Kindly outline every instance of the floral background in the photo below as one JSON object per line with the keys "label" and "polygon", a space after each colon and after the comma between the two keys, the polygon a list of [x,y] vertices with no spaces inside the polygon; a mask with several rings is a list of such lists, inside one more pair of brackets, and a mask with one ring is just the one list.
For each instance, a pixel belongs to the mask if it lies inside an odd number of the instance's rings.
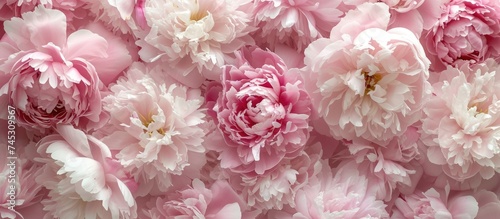
{"label": "floral background", "polygon": [[[215,219],[258,218],[325,219],[331,218],[496,218],[500,209],[500,0],[4,0],[0,0],[0,155],[0,218],[111,218],[211,218]],[[8,148],[14,147],[17,158],[13,170]],[[16,132],[7,127],[13,120],[15,114]]]}

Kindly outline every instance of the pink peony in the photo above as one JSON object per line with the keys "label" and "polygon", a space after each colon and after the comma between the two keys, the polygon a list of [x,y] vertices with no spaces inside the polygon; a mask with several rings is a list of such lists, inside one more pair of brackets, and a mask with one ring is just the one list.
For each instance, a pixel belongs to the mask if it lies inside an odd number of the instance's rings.
{"label": "pink peony", "polygon": [[113,0],[81,0],[86,2],[85,8],[87,8],[96,18],[100,20],[108,26],[115,32],[120,32],[124,34],[130,33],[134,31],[139,30],[132,16],[135,8],[135,0],[119,0],[121,1]]}
{"label": "pink peony", "polygon": [[219,130],[213,132],[209,138],[211,141],[206,144],[208,148],[220,152],[221,167],[240,172],[254,172],[261,174],[277,165],[282,158],[286,157],[293,158],[299,154],[308,138],[310,129],[308,123],[310,113],[308,95],[301,87],[301,83],[294,72],[288,70],[282,59],[272,52],[255,47],[241,49],[236,53],[237,59],[236,64],[225,66],[223,70],[222,81],[222,92],[218,98],[214,96],[219,94],[210,89],[208,100],[218,100],[213,108]]}
{"label": "pink peony", "polygon": [[[150,28],[146,36],[143,37],[136,43],[142,48],[139,53],[141,59],[147,62],[154,62],[158,61],[175,69],[171,73],[174,78],[191,87],[199,87],[207,75],[201,72],[209,72],[219,68],[225,64],[225,56],[230,54],[252,40],[248,33],[253,29],[249,26],[250,18],[248,14],[250,0],[157,0],[155,1],[146,1],[143,10],[147,23]],[[219,74],[211,75],[211,79],[219,79]]]}
{"label": "pink peony", "polygon": [[169,218],[195,218],[218,219],[228,219],[255,218],[255,212],[251,212],[243,201],[227,182],[223,181],[217,181],[208,189],[203,182],[198,179],[194,179],[192,183],[192,187],[178,192],[164,199],[160,198],[157,199],[154,207],[146,212],[146,218],[156,219]]}
{"label": "pink peony", "polygon": [[253,34],[260,45],[261,44],[274,50],[276,44],[283,43],[302,52],[308,44],[317,39],[328,36],[331,29],[340,21],[340,16],[344,14],[337,8],[342,0],[301,0],[297,1],[291,0],[258,0],[253,2],[255,6],[254,17],[254,21],[259,29]]}
{"label": "pink peony", "polygon": [[398,198],[395,202],[391,218],[397,219],[406,218],[420,218],[424,219],[439,218],[447,219],[458,218],[476,218],[478,211],[478,203],[474,197],[469,195],[464,195],[458,194],[453,196],[449,196],[449,191],[438,191],[432,188],[424,192],[417,192],[411,195],[406,195]]}
{"label": "pink peony", "polygon": [[113,157],[107,145],[93,137],[82,132],[69,125],[58,125],[57,130],[59,134],[49,135],[37,143],[37,150],[41,157],[35,160],[44,165],[43,173],[36,178],[36,182],[49,190],[48,197],[42,201],[44,209],[47,213],[44,218],[108,218],[112,219],[127,218],[136,218],[136,205],[132,193],[137,187],[136,183]]}
{"label": "pink peony", "polygon": [[390,27],[403,27],[408,29],[415,33],[415,35],[420,36],[423,30],[428,30],[432,28],[437,20],[441,15],[441,8],[446,0],[344,0],[344,4],[349,5],[352,7],[368,2],[381,2],[387,4],[390,9],[391,16],[389,24]]}
{"label": "pink peony", "polygon": [[322,170],[315,179],[311,179],[310,183],[297,192],[295,198],[296,212],[293,216],[294,219],[312,219],[335,218],[355,219],[358,218],[387,218],[388,214],[385,209],[386,205],[380,200],[376,198],[373,190],[366,177],[359,174],[355,165],[344,165],[336,169],[335,175],[332,177],[332,171],[328,166],[328,164],[324,164]]}
{"label": "pink peony", "polygon": [[[108,82],[130,64],[131,59],[124,45],[117,41],[108,43],[107,39],[85,29],[81,29],[66,36],[66,17],[61,11],[37,7],[34,12],[23,13],[23,18],[15,18],[5,22],[6,37],[0,43],[0,87],[0,96],[2,109],[6,109],[6,103],[10,104],[16,108],[18,117],[18,123],[26,127],[42,129],[51,128],[58,124],[73,124],[80,128],[87,130],[100,127],[106,120],[106,115],[102,110],[101,103],[102,81]],[[110,52],[121,51],[117,56],[109,57]],[[6,118],[6,112],[1,110],[0,117]],[[112,66],[108,65],[111,60]]]}
{"label": "pink peony", "polygon": [[487,219],[493,219],[497,218],[500,213],[500,200],[498,195],[493,192],[485,190],[480,190],[482,191],[475,192],[473,195],[474,197],[477,201],[479,206],[478,213],[476,218]]}
{"label": "pink peony", "polygon": [[331,135],[337,139],[355,140],[359,138],[381,144],[387,143],[391,139],[404,133],[408,127],[420,119],[422,106],[426,99],[429,85],[427,81],[429,62],[418,40],[412,32],[403,28],[394,28],[386,31],[389,20],[388,6],[380,3],[366,3],[361,5],[355,10],[350,11],[332,31],[330,37],[317,40],[311,43],[305,51],[305,61],[306,67],[301,70],[307,90],[311,96],[314,107],[329,126]]}
{"label": "pink peony", "polygon": [[433,69],[440,71],[445,69],[447,64],[454,65],[457,60],[470,60],[474,62],[481,62],[489,58],[498,58],[500,55],[500,1],[496,0],[451,0],[443,7],[441,17],[437,20],[432,29],[424,33],[423,43],[433,63]]}
{"label": "pink peony", "polygon": [[447,70],[440,73],[443,82],[434,84],[434,95],[426,105],[424,110],[426,117],[423,121],[422,129],[425,135],[423,139],[428,148],[427,155],[430,162],[441,166],[445,173],[456,180],[461,181],[471,178],[478,174],[484,179],[490,179],[496,172],[500,172],[500,153],[499,140],[500,130],[496,127],[500,126],[500,104],[499,100],[500,94],[500,75],[496,75],[500,68],[494,60],[489,59],[483,63],[475,65],[465,62],[458,64],[457,68],[449,66]]}
{"label": "pink peony", "polygon": [[123,77],[110,87],[112,94],[103,99],[103,108],[110,113],[110,121],[96,134],[104,136],[101,140],[108,145],[112,151],[116,151],[116,157],[124,167],[141,184],[140,195],[154,191],[166,191],[172,184],[172,175],[182,175],[197,178],[196,171],[187,172],[186,168],[193,165],[200,168],[204,163],[204,149],[201,144],[206,133],[203,126],[205,122],[205,111],[199,107],[205,102],[199,89],[190,89],[174,83],[166,83],[156,78],[150,77],[164,73],[158,68],[149,68],[141,63],[134,63]]}

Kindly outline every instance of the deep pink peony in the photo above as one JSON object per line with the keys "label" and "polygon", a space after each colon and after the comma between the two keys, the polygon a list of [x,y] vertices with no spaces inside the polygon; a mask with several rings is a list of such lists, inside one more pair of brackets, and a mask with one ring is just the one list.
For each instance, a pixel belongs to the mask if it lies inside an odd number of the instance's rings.
{"label": "deep pink peony", "polygon": [[437,71],[445,70],[447,64],[454,64],[458,60],[470,60],[474,62],[481,62],[489,58],[498,58],[500,54],[500,1],[496,0],[451,0],[444,5],[441,16],[437,21],[432,29],[423,33],[422,42],[426,49],[433,64],[431,67]]}
{"label": "deep pink peony", "polygon": [[494,60],[490,59],[480,64],[471,64],[467,62],[462,62],[455,67],[449,66],[447,70],[440,73],[442,82],[434,84],[434,94],[424,109],[426,116],[423,120],[422,129],[424,134],[423,138],[424,142],[428,147],[427,154],[429,161],[440,166],[446,174],[456,180],[461,181],[480,175],[484,179],[488,179],[500,171],[500,152],[499,139],[500,131],[498,127],[500,123],[500,75],[498,75],[500,68]]}
{"label": "deep pink peony", "polygon": [[273,50],[277,44],[285,44],[299,51],[303,51],[310,42],[322,37],[327,37],[331,29],[339,22],[343,12],[337,9],[342,0],[258,0],[253,2],[255,6],[254,13],[254,20],[258,28],[254,35],[257,42]]}
{"label": "deep pink peony", "polygon": [[[0,83],[1,117],[6,118],[5,106],[9,103],[17,109],[18,123],[26,127],[42,129],[51,128],[58,124],[73,124],[82,129],[87,130],[100,127],[106,120],[106,114],[102,112],[101,99],[101,92],[104,88],[102,81],[109,82],[131,63],[131,58],[126,47],[113,37],[114,42],[108,43],[108,39],[85,29],[80,29],[67,36],[65,15],[57,10],[47,9],[40,6],[33,12],[24,13],[22,18],[15,18],[5,22],[6,37],[0,43]],[[111,52],[121,51],[116,56],[110,57]]]}
{"label": "deep pink peony", "polygon": [[283,157],[293,157],[298,155],[308,139],[310,129],[308,123],[310,113],[308,95],[301,87],[301,83],[294,72],[288,70],[282,59],[272,52],[255,47],[243,48],[236,53],[237,59],[236,64],[225,66],[222,78],[223,83],[221,96],[217,98],[218,92],[209,91],[208,101],[218,99],[213,109],[217,113],[215,119],[219,129],[212,134],[206,146],[221,153],[219,158],[223,168],[229,168],[239,172],[254,172],[261,174],[275,166]]}
{"label": "deep pink peony", "polygon": [[69,125],[57,125],[58,134],[49,135],[37,143],[37,150],[41,157],[34,159],[44,165],[42,173],[36,178],[36,182],[49,190],[49,194],[42,202],[47,213],[44,218],[108,218],[113,219],[136,218],[136,203],[131,193],[137,189],[137,184],[116,160],[112,158],[112,154],[107,145],[95,138]]}
{"label": "deep pink peony", "polygon": [[157,198],[155,205],[152,209],[147,210],[146,214],[146,218],[156,219],[171,218],[195,218],[218,219],[248,219],[255,218],[255,212],[251,212],[243,201],[227,182],[223,181],[217,181],[208,189],[203,182],[198,179],[194,179],[190,188],[182,190],[177,193],[173,193],[171,196],[164,198]]}
{"label": "deep pink peony", "polygon": [[420,119],[422,108],[428,94],[429,83],[427,83],[429,62],[418,40],[412,32],[404,28],[394,28],[386,31],[389,20],[389,9],[386,4],[378,3],[365,3],[350,11],[331,32],[330,38],[322,38],[311,43],[305,51],[305,61],[306,67],[301,70],[307,90],[311,96],[314,108],[329,126],[331,135],[337,139],[355,140],[359,138],[382,144],[386,143],[394,137],[402,135],[408,127]]}

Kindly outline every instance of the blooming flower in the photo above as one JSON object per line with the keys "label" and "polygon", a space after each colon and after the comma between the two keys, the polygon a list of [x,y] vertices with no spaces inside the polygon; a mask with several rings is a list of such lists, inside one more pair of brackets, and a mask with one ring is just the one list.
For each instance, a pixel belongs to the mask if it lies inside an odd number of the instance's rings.
{"label": "blooming flower", "polygon": [[136,205],[131,193],[138,187],[135,182],[112,156],[111,152],[105,144],[93,137],[85,134],[69,125],[58,125],[57,130],[59,134],[49,135],[37,143],[37,150],[41,157],[36,160],[44,165],[42,174],[36,178],[36,182],[42,185],[49,190],[48,197],[42,201],[44,209],[47,213],[44,218],[110,218],[114,219],[123,218],[135,218],[136,212]]}
{"label": "blooming flower", "polygon": [[357,171],[354,165],[345,165],[338,168],[334,176],[332,176],[332,171],[328,168],[328,164],[325,164],[320,174],[318,174],[316,180],[311,179],[311,182],[298,191],[295,198],[296,212],[292,218],[308,218],[312,219],[333,218],[385,218],[389,216],[385,208],[385,204],[380,200],[376,199],[370,184],[366,178]]}
{"label": "blooming flower", "polygon": [[285,44],[302,52],[308,44],[319,38],[328,36],[331,29],[340,21],[340,16],[344,14],[337,8],[342,0],[302,0],[298,1],[288,0],[258,0],[253,2],[255,6],[254,17],[258,29],[254,34],[258,42],[272,49],[279,43]]}
{"label": "blooming flower", "polygon": [[[0,72],[1,82],[0,97],[2,105],[9,103],[17,109],[18,123],[26,127],[42,129],[50,128],[58,124],[73,124],[83,129],[92,129],[101,126],[107,120],[101,106],[101,92],[103,88],[102,80],[108,81],[122,71],[131,61],[127,51],[120,42],[108,43],[107,39],[85,29],[81,29],[66,36],[66,19],[64,14],[58,10],[46,9],[42,7],[37,7],[34,12],[23,13],[23,18],[15,18],[5,22],[6,37],[0,44],[0,50],[5,52],[0,53]],[[121,50],[117,57],[108,57],[109,51]],[[107,66],[106,61],[115,61],[113,67]],[[6,112],[2,110],[0,114],[6,119]]]}
{"label": "blooming flower", "polygon": [[443,81],[433,85],[435,94],[427,104],[424,110],[426,116],[421,127],[425,135],[423,139],[428,148],[427,155],[430,162],[441,166],[446,174],[456,180],[462,181],[478,174],[484,179],[490,179],[495,173],[500,171],[500,150],[498,137],[500,133],[498,129],[500,104],[499,96],[500,77],[497,73],[500,69],[494,60],[489,59],[484,63],[473,65],[467,62],[463,62],[457,65],[457,68],[451,67],[440,73]]}
{"label": "blooming flower", "polygon": [[229,218],[234,219],[249,218],[255,218],[255,213],[248,211],[246,204],[243,201],[227,182],[223,181],[218,181],[214,182],[210,189],[206,187],[204,183],[198,179],[194,179],[192,183],[192,187],[181,191],[165,199],[157,198],[155,206],[147,212],[147,218],[155,219],[166,218],[204,218],[208,219]]}
{"label": "blooming flower", "polygon": [[154,186],[155,190],[166,191],[172,184],[171,175],[184,175],[189,176],[190,174],[184,170],[187,166],[197,164],[201,167],[203,158],[205,149],[201,145],[205,132],[203,128],[205,114],[200,107],[204,101],[199,89],[189,89],[174,83],[168,84],[156,81],[148,75],[158,74],[159,68],[148,69],[144,64],[135,63],[128,70],[125,77],[120,78],[110,89],[113,93],[103,99],[104,108],[111,116],[109,123],[100,131],[100,135],[105,135],[102,139],[112,150],[117,152],[116,157],[121,163],[141,184],[142,190]]}
{"label": "blooming flower", "polygon": [[[308,139],[309,128],[308,121],[310,112],[307,92],[303,90],[295,72],[289,71],[283,61],[274,53],[255,47],[241,49],[236,53],[237,59],[235,65],[224,66],[222,78],[222,94],[218,98],[208,97],[210,99],[218,99],[213,109],[216,113],[216,121],[220,132],[215,131],[209,139],[213,141],[206,144],[208,148],[220,152],[221,164],[223,168],[229,168],[242,172],[254,172],[261,174],[272,168],[284,157],[296,157]],[[213,95],[217,95],[217,92],[209,91]]]}
{"label": "blooming flower", "polygon": [[395,206],[391,218],[476,218],[478,211],[478,203],[473,196],[467,195],[461,195],[449,196],[448,192],[444,191],[439,192],[432,188],[424,192],[417,192],[411,195],[407,195],[398,198],[395,202]]}
{"label": "blooming flower", "polygon": [[500,6],[498,0],[451,0],[443,7],[441,16],[434,25],[431,30],[422,35],[426,37],[422,40],[431,59],[435,70],[440,71],[445,69],[447,64],[454,65],[457,60],[470,60],[476,62],[481,62],[489,58],[497,58],[500,54]]}
{"label": "blooming flower", "polygon": [[[140,39],[137,43],[142,48],[139,54],[144,61],[151,62],[160,61],[166,63],[174,68],[173,77],[192,87],[199,87],[204,79],[200,74],[204,70],[210,71],[225,64],[225,55],[230,54],[247,43],[252,41],[248,34],[252,30],[248,24],[250,20],[248,8],[249,0],[158,0],[154,1],[146,1],[143,10],[150,29],[146,36]],[[212,79],[220,79],[218,74]],[[186,79],[188,74],[193,74],[190,78]]]}
{"label": "blooming flower", "polygon": [[332,31],[329,38],[320,39],[311,43],[305,51],[305,62],[306,66],[301,72],[315,108],[328,125],[332,136],[338,139],[354,140],[359,138],[383,144],[394,137],[402,134],[412,124],[420,119],[421,111],[429,83],[427,82],[429,62],[418,40],[412,32],[403,28],[394,28],[386,31],[389,19],[388,7],[384,4],[365,3],[359,6],[356,10],[350,11]]}

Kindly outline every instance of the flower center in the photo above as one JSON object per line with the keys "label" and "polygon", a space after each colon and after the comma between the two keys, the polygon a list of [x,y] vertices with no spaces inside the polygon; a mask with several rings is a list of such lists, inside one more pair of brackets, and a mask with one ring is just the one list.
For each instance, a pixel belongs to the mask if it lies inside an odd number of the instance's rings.
{"label": "flower center", "polygon": [[364,71],[363,72],[365,83],[365,90],[364,94],[367,95],[369,92],[374,90],[375,89],[375,85],[382,79],[382,75],[381,75],[377,73],[373,74],[374,75],[369,75],[369,73]]}
{"label": "flower center", "polygon": [[472,104],[468,106],[468,110],[470,111],[471,110],[475,111],[475,115],[482,114],[480,113],[487,114],[489,113],[488,108],[481,107],[478,103],[474,103],[476,104]]}
{"label": "flower center", "polygon": [[203,11],[198,11],[194,13],[191,13],[190,18],[191,21],[195,21],[195,22],[200,20],[207,16],[208,15],[207,12]]}
{"label": "flower center", "polygon": [[[146,118],[141,114],[139,114],[139,118],[143,125],[148,129],[149,125],[155,121],[152,118],[151,111]],[[165,132],[162,126],[161,128],[160,128],[156,130],[159,134],[164,135],[165,135]],[[152,131],[145,130],[150,136],[152,135]]]}

